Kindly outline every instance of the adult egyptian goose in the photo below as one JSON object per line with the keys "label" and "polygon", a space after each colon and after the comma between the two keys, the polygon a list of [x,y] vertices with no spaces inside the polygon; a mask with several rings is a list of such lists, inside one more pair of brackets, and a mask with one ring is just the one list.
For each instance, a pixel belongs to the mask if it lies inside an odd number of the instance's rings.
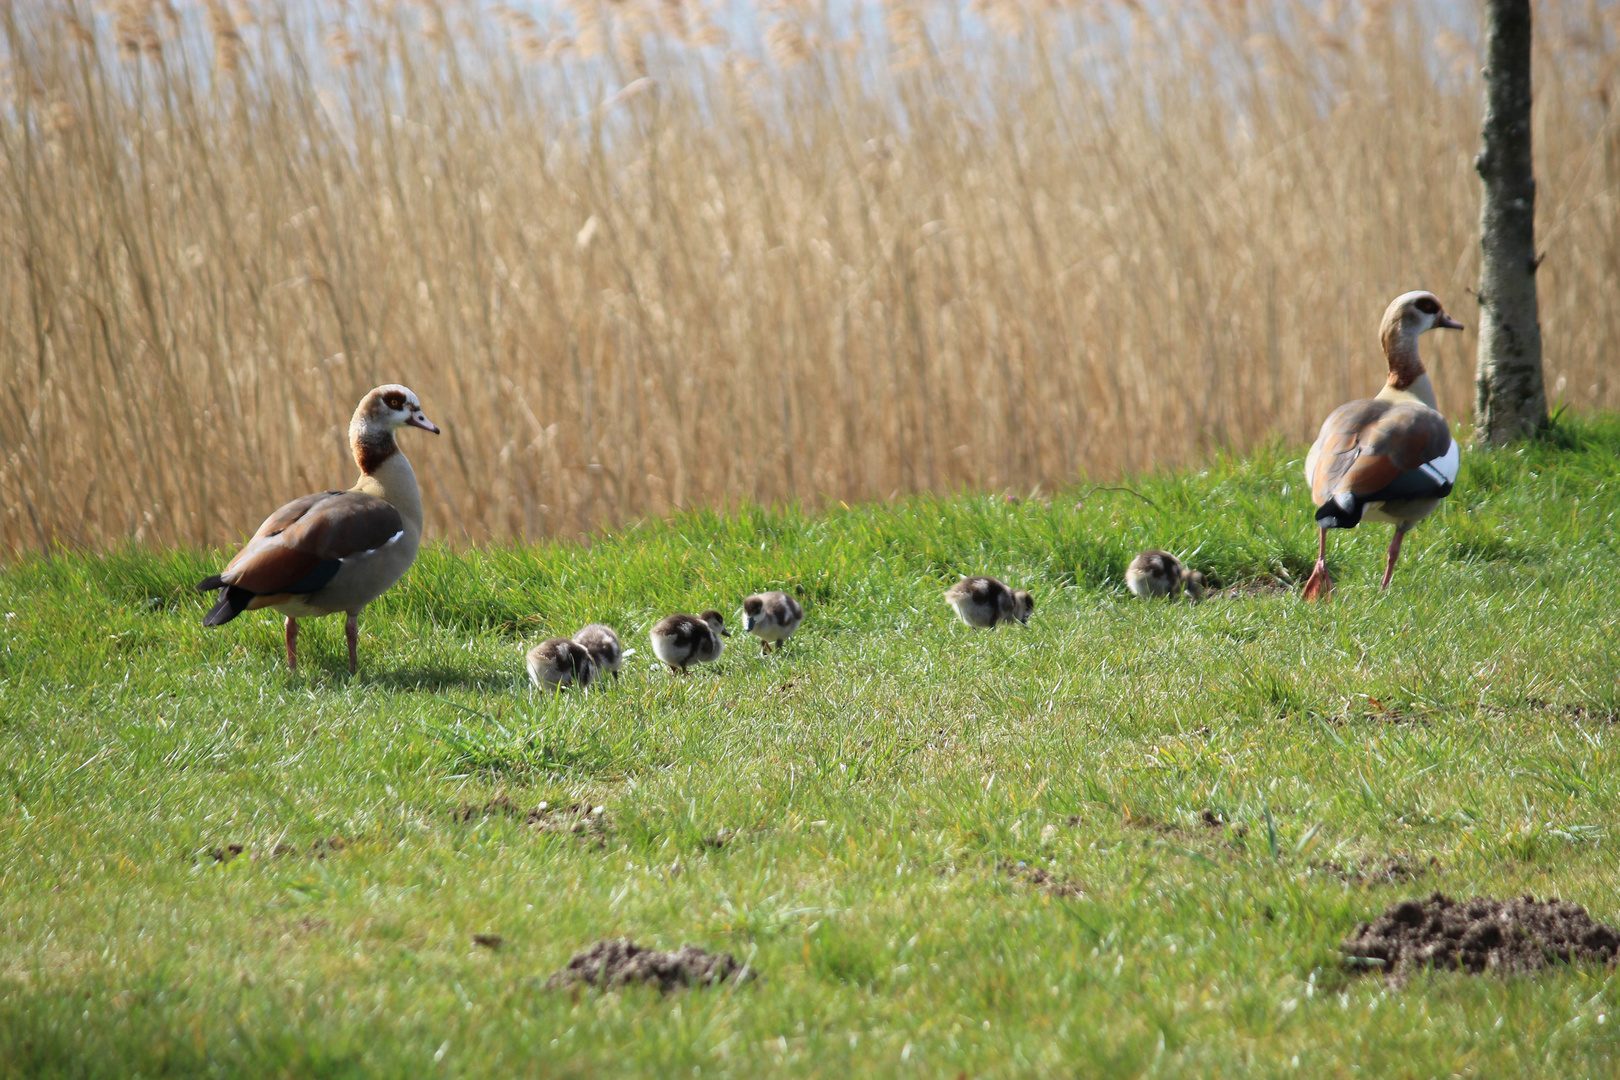
{"label": "adult egyptian goose", "polygon": [[1197,602],[1203,598],[1205,582],[1202,573],[1184,567],[1176,557],[1162,550],[1151,549],[1142,552],[1132,560],[1125,573],[1126,585],[1131,592],[1141,598],[1170,597],[1175,600],[1184,590],[1190,600]]}
{"label": "adult egyptian goose", "polygon": [[614,629],[603,624],[589,624],[574,635],[573,641],[587,650],[596,667],[598,676],[610,674],[617,680],[622,662],[623,653],[619,637]]}
{"label": "adult egyptian goose", "polygon": [[417,396],[403,385],[387,384],[369,391],[354,411],[349,430],[350,445],[361,475],[349,491],[330,490],[298,498],[275,511],[221,573],[208,577],[196,586],[201,591],[219,590],[218,600],[202,621],[207,628],[223,625],[244,611],[267,607],[284,614],[288,668],[295,669],[298,620],[345,611],[350,673],[357,671],[358,616],[365,607],[395,583],[415,561],[423,527],[423,511],[415,473],[395,441],[395,430],[408,425],[436,434],[440,430],[423,415]]}
{"label": "adult egyptian goose", "polygon": [[978,628],[993,628],[1000,623],[1015,619],[1022,624],[1032,615],[1034,606],[1031,595],[1026,590],[1013,590],[997,579],[987,576],[966,576],[946,591],[945,600],[957,613],[964,623]]}
{"label": "adult egyptian goose", "polygon": [[526,656],[528,674],[535,687],[540,689],[553,688],[559,689],[575,686],[583,690],[589,687],[597,676],[597,667],[589,650],[583,645],[568,639],[557,638],[544,641],[532,648]]}
{"label": "adult egyptian goose", "polygon": [[718,660],[724,648],[722,638],[731,635],[725,628],[720,613],[711,609],[702,612],[700,616],[678,613],[667,616],[652,627],[650,637],[654,654],[677,674],[685,674],[688,666],[695,663],[709,663]]}
{"label": "adult egyptian goose", "polygon": [[1363,519],[1393,523],[1394,528],[1381,589],[1389,586],[1405,533],[1432,512],[1452,490],[1459,467],[1459,450],[1437,405],[1434,389],[1419,356],[1419,336],[1433,328],[1462,329],[1462,324],[1448,315],[1432,292],[1412,291],[1395,298],[1384,314],[1380,335],[1390,372],[1384,387],[1375,397],[1341,405],[1326,419],[1305,463],[1305,474],[1311,488],[1319,534],[1319,556],[1302,592],[1307,601],[1329,600],[1333,584],[1325,563],[1328,529],[1353,528]]}
{"label": "adult egyptian goose", "polygon": [[743,600],[744,630],[761,640],[762,653],[769,653],[774,642],[778,647],[796,631],[804,616],[803,609],[795,598],[781,591],[771,591],[761,594],[752,595]]}

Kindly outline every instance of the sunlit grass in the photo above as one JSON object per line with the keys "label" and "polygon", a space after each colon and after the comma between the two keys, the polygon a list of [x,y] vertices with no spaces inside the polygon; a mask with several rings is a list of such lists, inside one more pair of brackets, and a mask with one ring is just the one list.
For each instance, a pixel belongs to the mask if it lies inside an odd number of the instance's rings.
{"label": "sunlit grass", "polygon": [[[0,1076],[248,1075],[892,1075],[1600,1075],[1618,1050],[1612,972],[1562,969],[1533,979],[1420,977],[1400,992],[1341,972],[1335,947],[1357,922],[1408,893],[1557,894],[1620,921],[1613,833],[1620,797],[1613,603],[1620,424],[1600,418],[1519,452],[1469,456],[1448,507],[1414,533],[1390,593],[1375,592],[1386,535],[1369,528],[1335,538],[1336,603],[1311,609],[1289,592],[1254,591],[1193,606],[1136,603],[1119,581],[1127,558],[1149,541],[1177,549],[1230,586],[1300,578],[1314,551],[1296,454],[1282,449],[1109,492],[1082,486],[1050,500],[924,499],[817,514],[751,509],[653,522],[581,545],[427,551],[411,575],[362,619],[361,675],[347,677],[339,623],[311,623],[300,675],[284,672],[275,620],[258,614],[206,632],[192,583],[218,556],[143,551],[22,563],[0,580]],[[731,950],[765,975],[745,986],[676,995],[549,993],[541,984],[578,947],[621,933],[650,944]],[[765,658],[739,635],[718,664],[684,680],[655,669],[644,634],[657,614],[712,604],[729,612],[767,584],[799,590],[809,618],[785,651]],[[600,618],[617,623],[635,653],[617,687],[589,695],[541,696],[523,678],[522,644]],[[1029,627],[970,632],[939,599],[957,571],[992,571],[1037,593]],[[518,807],[602,805],[608,831],[544,830],[488,805],[504,796]],[[1419,876],[1380,877],[1391,858]]]}

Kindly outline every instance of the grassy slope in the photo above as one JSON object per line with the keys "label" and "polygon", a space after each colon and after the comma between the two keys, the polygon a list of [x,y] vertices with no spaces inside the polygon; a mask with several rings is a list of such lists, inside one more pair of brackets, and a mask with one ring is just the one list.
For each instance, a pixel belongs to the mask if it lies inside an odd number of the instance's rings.
{"label": "grassy slope", "polygon": [[[279,626],[263,614],[204,632],[202,599],[184,588],[215,561],[193,553],[65,557],[0,573],[0,1076],[177,1074],[422,1075],[760,1075],[1286,1074],[1407,1076],[1604,1074],[1620,1045],[1620,990],[1609,973],[1574,969],[1535,980],[1425,976],[1400,993],[1340,972],[1335,944],[1356,922],[1408,892],[1556,893],[1620,920],[1612,826],[1620,805],[1613,579],[1619,570],[1620,422],[1603,418],[1563,428],[1558,439],[1518,453],[1466,457],[1456,496],[1414,535],[1392,592],[1375,592],[1387,528],[1337,537],[1338,603],[1312,610],[1286,594],[1215,600],[1197,608],[1133,603],[1118,584],[1127,557],[1149,542],[1187,551],[1227,580],[1307,568],[1314,547],[1296,459],[1281,451],[1116,491],[1012,505],[997,499],[920,500],[817,517],[757,510],[687,517],[595,543],[455,553],[435,548],[363,622],[361,677],[343,671],[340,622],[311,625],[298,678],[281,670]],[[550,994],[537,983],[590,940],[623,933],[649,944],[696,943],[747,957],[767,978],[744,988],[679,994]],[[666,609],[734,608],[746,592],[772,584],[801,589],[810,619],[787,653],[761,660],[746,643],[687,681],[652,670],[644,628]],[[638,652],[612,692],[559,699],[532,694],[520,680],[520,643],[600,618],[617,623]],[[1038,614],[1029,628],[977,634],[953,622],[939,592],[956,571],[991,571],[1036,590]],[[591,800],[612,819],[606,846],[494,816],[462,823],[454,810],[504,793],[521,802]],[[1349,882],[1312,864],[1373,864],[1394,854],[1439,864],[1416,883]],[[1076,887],[1062,896],[1003,869],[1022,859]],[[252,855],[219,864],[206,852],[234,841]],[[1248,827],[1201,827],[1205,807]],[[310,845],[334,835],[349,845],[316,859]],[[505,936],[495,953],[470,944],[480,930]]]}

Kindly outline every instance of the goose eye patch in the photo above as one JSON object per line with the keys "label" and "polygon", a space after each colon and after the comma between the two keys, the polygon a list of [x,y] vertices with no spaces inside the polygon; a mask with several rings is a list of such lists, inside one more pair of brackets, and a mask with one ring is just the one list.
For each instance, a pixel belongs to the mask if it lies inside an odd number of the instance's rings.
{"label": "goose eye patch", "polygon": [[1432,315],[1438,313],[1440,307],[1437,301],[1430,297],[1422,297],[1415,301],[1415,306],[1421,313]]}

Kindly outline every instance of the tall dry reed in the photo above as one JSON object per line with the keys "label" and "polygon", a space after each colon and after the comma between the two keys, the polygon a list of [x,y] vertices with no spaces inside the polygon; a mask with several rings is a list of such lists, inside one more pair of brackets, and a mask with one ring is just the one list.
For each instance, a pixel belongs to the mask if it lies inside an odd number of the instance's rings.
{"label": "tall dry reed", "polygon": [[[862,499],[927,489],[1028,487],[1194,460],[1277,433],[1303,439],[1331,406],[1379,384],[1376,321],[1390,296],[1421,285],[1474,323],[1478,62],[1468,29],[1393,3],[1138,4],[975,0],[967,9],[908,0],[845,12],[783,0],[722,20],[692,0],[576,0],[547,18],[499,6],[131,2],[109,12],[86,3],[0,4],[5,70],[0,143],[0,551],[120,542],[217,543],[233,540],[286,497],[349,481],[342,429],[358,394],[384,380],[411,384],[446,434],[410,439],[436,537],[468,541],[579,532],[672,508],[731,500]],[[1538,6],[1537,127],[1544,336],[1553,394],[1585,407],[1620,407],[1614,360],[1620,345],[1616,6],[1565,0]],[[1443,407],[1467,420],[1473,341],[1471,333],[1427,343]]]}

